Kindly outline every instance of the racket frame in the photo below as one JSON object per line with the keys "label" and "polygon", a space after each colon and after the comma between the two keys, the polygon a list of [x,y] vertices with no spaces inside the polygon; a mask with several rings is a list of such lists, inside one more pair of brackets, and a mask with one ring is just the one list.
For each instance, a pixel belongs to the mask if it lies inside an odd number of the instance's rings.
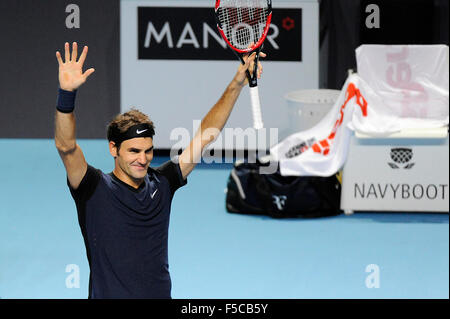
{"label": "racket frame", "polygon": [[268,11],[266,23],[262,35],[254,45],[248,48],[243,49],[237,48],[233,45],[230,42],[223,31],[222,24],[219,18],[218,12],[221,0],[216,0],[215,9],[215,16],[217,27],[222,38],[225,40],[229,47],[243,64],[245,64],[243,57],[246,54],[250,55],[254,52],[256,52],[252,76],[247,68],[246,73],[250,88],[250,93],[253,117],[253,127],[258,130],[263,128],[261,109],[257,84],[257,76],[259,57],[261,51],[270,26],[272,15],[272,9],[271,0],[267,0],[267,11]]}
{"label": "racket frame", "polygon": [[260,52],[263,47],[263,43],[265,40],[270,26],[272,15],[272,5],[271,0],[267,0],[267,10],[268,12],[266,24],[263,33],[261,37],[255,45],[246,49],[241,49],[237,48],[231,44],[225,35],[223,30],[222,25],[217,13],[220,6],[221,0],[216,0],[215,5],[215,17],[218,29],[221,36],[225,40],[229,47],[243,64],[245,64],[243,57],[244,53],[250,55],[254,52],[256,52],[256,54],[253,72],[252,71],[253,77],[247,69],[246,71],[246,75],[248,79],[250,88],[257,86],[257,73],[259,57]]}

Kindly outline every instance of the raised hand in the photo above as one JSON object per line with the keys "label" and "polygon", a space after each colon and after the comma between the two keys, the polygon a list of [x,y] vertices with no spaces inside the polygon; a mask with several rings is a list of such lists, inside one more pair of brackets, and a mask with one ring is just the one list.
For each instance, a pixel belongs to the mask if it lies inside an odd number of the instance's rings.
{"label": "raised hand", "polygon": [[88,47],[84,46],[82,53],[77,62],[77,43],[73,41],[72,48],[72,54],[70,54],[70,48],[69,43],[65,42],[65,63],[62,59],[59,51],[56,52],[56,56],[59,66],[59,80],[60,88],[67,91],[73,91],[79,88],[86,80],[95,70],[91,68],[87,70],[83,73],[82,69],[88,52]]}
{"label": "raised hand", "polygon": [[[248,79],[246,75],[246,71],[248,70],[252,76],[253,73],[255,60],[256,58],[256,52],[251,53],[253,54],[248,55],[248,54],[243,56],[244,64],[241,64],[238,69],[235,79],[239,85],[244,86],[248,84]],[[259,79],[261,78],[262,70],[262,66],[260,62],[258,60],[257,77]],[[266,53],[260,52],[258,56],[263,58],[266,57]]]}

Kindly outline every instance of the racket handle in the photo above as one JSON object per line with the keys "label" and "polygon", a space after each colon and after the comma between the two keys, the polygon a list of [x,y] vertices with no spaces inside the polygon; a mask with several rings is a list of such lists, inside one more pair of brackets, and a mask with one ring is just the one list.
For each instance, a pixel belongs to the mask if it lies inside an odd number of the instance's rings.
{"label": "racket handle", "polygon": [[257,86],[253,86],[255,87],[250,87],[250,93],[252,109],[253,119],[253,126],[255,129],[259,129],[263,128],[263,126],[261,110],[260,102],[258,88]]}

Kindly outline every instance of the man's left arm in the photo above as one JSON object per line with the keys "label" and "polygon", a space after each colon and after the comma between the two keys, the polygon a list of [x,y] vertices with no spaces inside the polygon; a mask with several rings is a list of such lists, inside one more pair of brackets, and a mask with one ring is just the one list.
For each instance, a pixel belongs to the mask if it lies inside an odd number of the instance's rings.
{"label": "man's left arm", "polygon": [[[248,82],[246,75],[246,70],[252,71],[256,53],[252,53],[250,56],[244,56],[244,63],[240,65],[235,76],[222,95],[218,102],[214,105],[203,119],[199,128],[189,145],[182,153],[179,157],[179,163],[182,175],[185,180],[200,160],[205,147],[215,140],[219,135],[226,123],[239,96],[242,89]],[[258,78],[260,78],[262,71],[260,63],[258,66]],[[265,57],[265,53],[260,53],[260,57]]]}

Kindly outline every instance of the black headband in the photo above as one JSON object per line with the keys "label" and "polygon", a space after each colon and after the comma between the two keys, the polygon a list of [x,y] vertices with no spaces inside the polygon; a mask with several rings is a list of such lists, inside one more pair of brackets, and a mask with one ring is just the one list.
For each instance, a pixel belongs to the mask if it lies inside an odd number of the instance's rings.
{"label": "black headband", "polygon": [[149,137],[153,138],[154,133],[154,129],[148,124],[146,123],[142,123],[144,124],[139,124],[132,126],[125,132],[121,133],[119,129],[117,127],[113,127],[112,131],[112,135],[110,139],[110,140],[116,142],[114,143],[119,144],[126,140],[139,137]]}

